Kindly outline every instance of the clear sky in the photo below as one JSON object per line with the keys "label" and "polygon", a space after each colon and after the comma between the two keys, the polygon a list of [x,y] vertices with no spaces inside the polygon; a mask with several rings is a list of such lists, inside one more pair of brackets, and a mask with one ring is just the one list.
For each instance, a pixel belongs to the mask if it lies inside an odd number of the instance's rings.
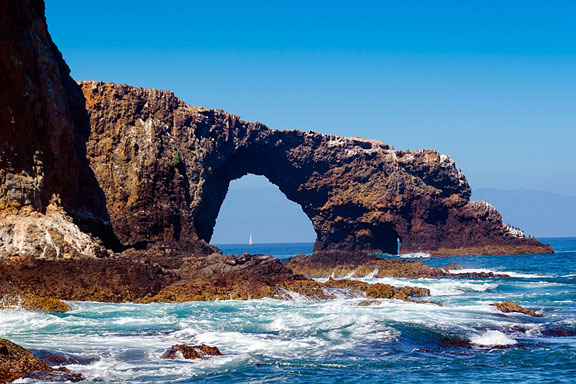
{"label": "clear sky", "polygon": [[420,1],[179,1],[80,1],[46,0],[49,30],[78,80],[102,80],[170,90],[190,104],[221,108],[252,121],[256,120],[278,129],[295,128],[349,136],[362,136],[382,140],[400,149],[434,148],[453,157],[474,188],[534,189],[576,196],[576,21],[576,1],[492,1],[488,0]]}

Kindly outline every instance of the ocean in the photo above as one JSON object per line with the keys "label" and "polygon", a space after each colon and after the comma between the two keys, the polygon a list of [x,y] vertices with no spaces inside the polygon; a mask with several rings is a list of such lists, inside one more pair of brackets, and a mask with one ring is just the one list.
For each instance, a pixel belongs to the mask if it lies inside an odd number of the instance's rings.
{"label": "ocean", "polygon": [[[478,257],[420,258],[426,265],[439,266],[456,263],[471,271],[491,271],[511,274],[511,278],[475,279],[366,279],[400,286],[412,285],[430,288],[432,297],[426,299],[443,302],[443,306],[388,300],[373,306],[356,306],[363,299],[343,296],[335,300],[314,302],[301,299],[286,301],[269,299],[241,301],[197,302],[177,304],[113,304],[90,302],[70,302],[73,310],[63,315],[17,311],[0,311],[0,335],[30,349],[41,357],[48,353],[66,355],[78,361],[67,367],[86,375],[87,382],[104,383],[319,383],[545,383],[576,383],[576,238],[540,239],[552,245],[557,253],[548,255],[484,256]],[[312,243],[295,244],[222,245],[224,253],[267,253],[283,258],[312,251]],[[224,355],[198,360],[165,360],[160,357],[172,344],[191,344],[204,343],[218,347]],[[503,314],[490,303],[513,300],[542,314],[541,318],[518,314]],[[510,346],[503,349],[493,348],[494,344]]]}

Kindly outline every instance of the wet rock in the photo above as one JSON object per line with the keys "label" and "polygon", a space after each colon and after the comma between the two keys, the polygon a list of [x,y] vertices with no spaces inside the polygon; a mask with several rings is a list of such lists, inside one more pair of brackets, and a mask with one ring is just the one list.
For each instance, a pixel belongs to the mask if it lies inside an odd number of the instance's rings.
{"label": "wet rock", "polygon": [[89,363],[85,359],[77,358],[65,353],[61,353],[57,352],[42,350],[33,350],[33,353],[44,361],[51,366],[60,366],[74,364],[74,365],[81,364],[85,364]]}
{"label": "wet rock", "polygon": [[332,276],[337,278],[350,277],[375,277],[379,278],[386,277],[421,278],[505,278],[509,275],[486,272],[450,273],[444,268],[429,267],[418,260],[404,260],[380,258],[375,256],[370,256],[358,253],[340,252],[317,252],[311,255],[301,255],[287,259],[284,264],[296,274],[301,274],[309,278],[324,278]]}
{"label": "wet rock", "polygon": [[576,330],[567,329],[563,328],[548,328],[550,329],[545,329],[541,331],[541,334],[546,337],[576,337]]}
{"label": "wet rock", "polygon": [[416,297],[426,297],[430,296],[430,290],[427,288],[416,287],[410,286],[405,286],[400,289],[400,293],[407,295],[405,296]]}
{"label": "wet rock", "polygon": [[8,309],[17,310],[21,309],[29,311],[50,312],[54,312],[63,313],[68,311],[69,309],[68,305],[62,301],[58,299],[50,297],[43,297],[32,294],[26,293],[9,282],[3,280],[0,284],[0,309]]}
{"label": "wet rock", "polygon": [[23,378],[29,373],[35,371],[48,371],[53,369],[50,366],[26,349],[19,346],[6,339],[0,339],[0,382],[9,382],[19,378]]}
{"label": "wet rock", "polygon": [[457,264],[450,264],[448,265],[442,266],[441,268],[447,271],[452,270],[459,270],[464,268],[461,265]]}
{"label": "wet rock", "polygon": [[55,382],[79,382],[85,380],[85,377],[80,373],[72,371],[65,367],[59,367],[59,368],[48,370],[42,370],[30,372],[25,374],[23,377],[37,380]]}
{"label": "wet rock", "polygon": [[129,260],[121,258],[113,258],[95,259],[61,260],[49,260],[33,259],[29,262],[23,262],[19,260],[0,261],[0,281],[11,284],[18,289],[21,297],[41,297],[28,302],[36,307],[48,307],[45,309],[59,309],[58,303],[54,299],[77,300],[88,300],[114,302],[131,301],[141,297],[151,296],[159,292],[162,288],[175,280],[174,275],[158,266],[139,261]]}
{"label": "wet rock", "polygon": [[497,307],[501,312],[508,313],[515,312],[524,314],[535,317],[543,317],[542,315],[538,314],[533,310],[527,309],[519,305],[512,301],[505,301],[507,302],[495,303],[490,305]]}
{"label": "wet rock", "polygon": [[208,356],[218,356],[222,354],[218,348],[214,346],[209,346],[205,344],[198,345],[194,346],[190,346],[182,344],[174,345],[163,354],[161,358],[170,359],[175,359],[179,357],[179,355],[186,359],[195,359],[204,358]]}

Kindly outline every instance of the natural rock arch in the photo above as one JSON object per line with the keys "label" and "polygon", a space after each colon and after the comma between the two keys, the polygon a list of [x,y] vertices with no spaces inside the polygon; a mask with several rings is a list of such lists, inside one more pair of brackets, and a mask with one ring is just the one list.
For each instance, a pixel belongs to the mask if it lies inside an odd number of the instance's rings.
{"label": "natural rock arch", "polygon": [[169,92],[96,82],[85,82],[81,84],[91,119],[92,132],[87,147],[91,166],[106,196],[111,225],[118,239],[126,246],[170,246],[189,253],[201,254],[213,251],[209,243],[220,207],[226,195],[230,181],[251,173],[265,176],[291,200],[299,204],[312,223],[317,236],[315,251],[370,251],[396,253],[399,238],[403,253],[424,251],[439,254],[470,254],[547,252],[551,249],[503,224],[499,213],[485,202],[469,202],[471,190],[464,176],[449,157],[433,150],[399,151],[382,142],[358,138],[346,138],[312,132],[271,130],[262,124],[241,121],[238,117],[219,110],[188,106]]}

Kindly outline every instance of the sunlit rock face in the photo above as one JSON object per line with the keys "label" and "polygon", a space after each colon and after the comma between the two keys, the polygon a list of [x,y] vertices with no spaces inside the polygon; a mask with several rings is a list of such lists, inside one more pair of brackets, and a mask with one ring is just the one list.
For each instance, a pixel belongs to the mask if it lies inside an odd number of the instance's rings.
{"label": "sunlit rock face", "polygon": [[119,252],[129,248],[155,250],[175,255],[205,255],[218,251],[209,245],[218,213],[231,181],[249,173],[265,176],[291,200],[299,204],[312,222],[317,235],[315,251],[428,252],[435,254],[480,254],[550,252],[550,248],[503,224],[499,213],[487,203],[470,201],[470,187],[451,159],[433,150],[397,151],[385,143],[359,138],[346,138],[309,132],[272,130],[261,124],[241,121],[238,117],[219,110],[188,106],[169,92],[96,82],[75,83],[69,76],[69,69],[48,34],[42,0],[0,0],[0,58],[0,210],[4,219],[0,224],[0,256],[25,255],[46,258],[68,258],[106,256],[102,246]]}
{"label": "sunlit rock face", "polygon": [[315,252],[336,250],[396,253],[427,252],[440,255],[551,252],[550,248],[503,224],[501,215],[486,202],[469,202],[471,191],[464,175],[457,169],[452,159],[433,150],[399,151],[382,142],[359,138],[347,138],[310,132],[272,130],[262,124],[246,122],[223,111],[186,105],[171,92],[91,81],[81,83],[91,121],[91,132],[87,147],[87,152],[91,167],[106,197],[108,213],[114,233],[123,245],[164,245],[200,254],[214,251],[208,246],[220,207],[226,195],[230,181],[250,173],[265,176],[291,200],[299,204],[312,222],[317,235]]}

